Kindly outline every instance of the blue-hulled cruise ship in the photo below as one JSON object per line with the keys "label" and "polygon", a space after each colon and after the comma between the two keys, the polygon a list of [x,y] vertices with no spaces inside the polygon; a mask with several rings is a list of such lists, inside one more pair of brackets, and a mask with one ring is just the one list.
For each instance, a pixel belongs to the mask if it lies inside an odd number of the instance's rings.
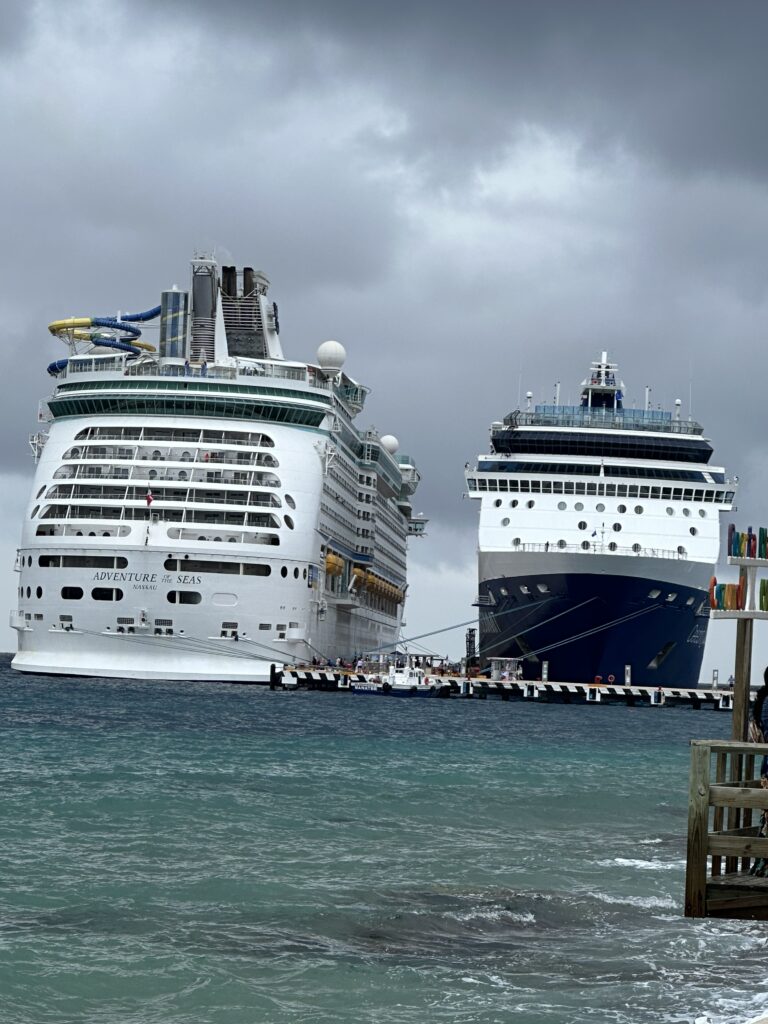
{"label": "blue-hulled cruise ship", "polygon": [[490,449],[466,474],[469,496],[480,501],[478,602],[481,664],[493,658],[517,658],[524,678],[587,682],[596,679],[665,686],[697,686],[709,618],[707,590],[719,552],[720,512],[733,508],[734,486],[721,467],[710,465],[713,449],[700,424],[682,417],[679,399],[673,412],[650,409],[648,389],[644,408],[625,408],[617,366],[604,351],[583,383],[580,406],[538,405],[513,412],[491,426]]}

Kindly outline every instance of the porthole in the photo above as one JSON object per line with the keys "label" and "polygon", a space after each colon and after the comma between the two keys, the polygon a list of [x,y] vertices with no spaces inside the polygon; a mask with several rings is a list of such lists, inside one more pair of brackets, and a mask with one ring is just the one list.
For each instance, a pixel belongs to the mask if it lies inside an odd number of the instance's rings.
{"label": "porthole", "polygon": [[685,517],[689,517],[691,513],[690,509],[686,507],[682,508],[682,512]]}
{"label": "porthole", "polygon": [[690,526],[689,531],[692,536],[696,536],[699,530],[695,527],[691,527]]}
{"label": "porthole", "polygon": [[306,566],[303,570],[303,579],[306,580],[307,578],[307,571]]}
{"label": "porthole", "polygon": [[608,547],[609,551],[616,551],[618,546],[616,542],[609,542]]}
{"label": "porthole", "polygon": [[558,548],[562,550],[566,548],[567,544],[566,540],[560,539],[557,543]]}
{"label": "porthole", "polygon": [[538,591],[542,594],[546,594],[550,592],[548,585],[540,582],[536,584],[536,586]]}
{"label": "porthole", "polygon": [[666,508],[666,513],[671,516],[674,515],[674,510],[671,506]]}
{"label": "porthole", "polygon": [[690,606],[694,604],[695,600],[696,599],[692,596],[686,600],[685,604],[690,607]]}
{"label": "porthole", "polygon": [[286,504],[292,509],[296,509],[296,503],[292,496],[286,493],[285,498]]}
{"label": "porthole", "polygon": [[626,513],[627,509],[627,507],[623,504],[621,504],[617,506],[617,512],[621,514],[622,514]]}
{"label": "porthole", "polygon": [[653,588],[648,594],[649,598],[654,600],[661,596],[661,590]]}
{"label": "porthole", "polygon": [[644,510],[643,506],[639,505],[638,505],[634,507],[634,512],[639,515],[643,514]]}
{"label": "porthole", "polygon": [[676,592],[672,592],[667,594],[666,599],[665,599],[667,603],[671,603],[675,601],[677,597],[677,593]]}
{"label": "porthole", "polygon": [[705,518],[707,514],[706,510],[702,508],[698,510],[698,513],[700,517]]}
{"label": "porthole", "polygon": [[623,526],[619,523],[614,523],[612,526],[613,531],[617,532],[621,531],[622,527]]}
{"label": "porthole", "polygon": [[584,550],[589,550],[590,546],[590,542],[585,540],[581,544],[581,548]]}
{"label": "porthole", "polygon": [[577,511],[581,511],[585,508],[582,502],[576,502],[574,505],[574,509]]}
{"label": "porthole", "polygon": [[28,600],[31,596],[31,589],[28,585],[26,588],[26,596]]}
{"label": "porthole", "polygon": [[524,585],[520,585],[519,589],[521,593],[525,595],[529,595],[530,593],[528,586]]}
{"label": "porthole", "polygon": [[586,522],[582,520],[583,521],[579,521],[578,525],[578,529],[582,530],[586,530],[587,526]]}
{"label": "porthole", "polygon": [[517,499],[514,499],[510,501],[510,508],[515,508],[517,507],[519,503]]}
{"label": "porthole", "polygon": [[39,505],[36,505],[31,513],[30,518],[34,519],[40,507]]}
{"label": "porthole", "polygon": [[494,502],[494,507],[500,507],[502,504],[502,500],[497,498]]}
{"label": "porthole", "polygon": [[509,518],[503,518],[501,521],[501,527],[505,527],[509,526],[510,522]]}
{"label": "porthole", "polygon": [[518,546],[521,544],[521,540],[519,537],[515,537],[512,542],[513,546]]}
{"label": "porthole", "polygon": [[633,552],[638,553],[641,551],[641,545],[638,543],[633,543],[632,548]]}
{"label": "porthole", "polygon": [[37,493],[36,498],[37,499],[39,499],[42,495],[45,490],[45,486],[44,484]]}
{"label": "porthole", "polygon": [[605,505],[599,502],[596,506],[596,511],[600,513],[604,512],[605,510]]}
{"label": "porthole", "polygon": [[63,587],[61,591],[61,597],[65,600],[80,600],[83,596],[83,590],[79,587],[73,587]]}
{"label": "porthole", "polygon": [[32,565],[32,557],[31,555],[27,557],[27,563],[28,567],[31,567]]}
{"label": "porthole", "polygon": [[530,500],[526,502],[526,506],[527,508],[531,509],[535,506],[535,502],[534,500]]}
{"label": "porthole", "polygon": [[686,554],[686,550],[684,546],[680,545],[677,549],[677,553],[680,555],[684,555]]}
{"label": "porthole", "polygon": [[508,592],[507,588],[503,587],[500,587],[499,592],[500,596],[504,597],[508,597]]}
{"label": "porthole", "polygon": [[559,501],[557,507],[560,510],[566,510],[567,507],[567,503],[563,501]]}
{"label": "porthole", "polygon": [[294,578],[298,580],[300,573],[300,571],[298,567],[295,567],[293,571]]}
{"label": "porthole", "polygon": [[284,518],[285,525],[292,530],[294,529],[294,523],[293,518],[286,514]]}
{"label": "porthole", "polygon": [[38,586],[36,589],[36,598],[41,599],[43,595],[43,592],[42,587]]}
{"label": "porthole", "polygon": [[286,566],[282,566],[281,569],[281,577],[286,578],[288,574],[288,570]]}

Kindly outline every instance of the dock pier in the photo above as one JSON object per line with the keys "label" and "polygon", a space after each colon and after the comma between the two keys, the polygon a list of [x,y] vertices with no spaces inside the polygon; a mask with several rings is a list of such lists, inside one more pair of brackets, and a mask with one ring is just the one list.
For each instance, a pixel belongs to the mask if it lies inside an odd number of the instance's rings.
{"label": "dock pier", "polygon": [[[517,701],[530,701],[540,703],[614,705],[633,707],[689,707],[695,710],[705,709],[730,712],[733,706],[733,695],[731,689],[713,688],[670,688],[635,685],[516,681],[434,675],[426,677],[436,698]],[[381,677],[371,674],[298,668],[285,670],[280,681],[275,688],[313,690],[351,693],[355,684],[376,685]]]}

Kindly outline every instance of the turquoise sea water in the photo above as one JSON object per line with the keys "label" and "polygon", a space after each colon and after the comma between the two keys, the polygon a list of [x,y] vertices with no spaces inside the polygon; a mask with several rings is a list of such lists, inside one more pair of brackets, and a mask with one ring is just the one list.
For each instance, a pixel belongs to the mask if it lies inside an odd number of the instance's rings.
{"label": "turquoise sea water", "polygon": [[690,710],[539,706],[521,703],[403,700],[194,684],[21,678],[0,664],[0,1023],[5,1024],[204,1024],[375,1024],[459,1024],[689,1021],[706,1011],[714,1023],[739,1022],[768,1005],[767,928],[752,923],[690,923],[681,917],[689,738],[728,734],[727,716]]}

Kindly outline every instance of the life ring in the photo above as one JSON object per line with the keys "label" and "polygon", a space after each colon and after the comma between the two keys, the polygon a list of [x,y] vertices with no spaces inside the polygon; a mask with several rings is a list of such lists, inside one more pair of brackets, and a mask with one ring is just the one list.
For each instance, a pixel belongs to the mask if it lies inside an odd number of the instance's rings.
{"label": "life ring", "polygon": [[613,684],[615,681],[615,677],[613,674],[609,674],[607,678],[609,684]]}
{"label": "life ring", "polygon": [[594,685],[602,685],[602,676],[597,674],[594,678]]}

